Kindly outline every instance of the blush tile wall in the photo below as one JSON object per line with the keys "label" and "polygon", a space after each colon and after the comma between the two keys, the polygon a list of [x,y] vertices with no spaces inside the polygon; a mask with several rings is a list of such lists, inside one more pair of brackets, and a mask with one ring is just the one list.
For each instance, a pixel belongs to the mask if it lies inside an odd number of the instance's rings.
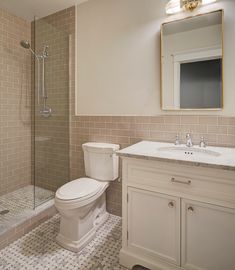
{"label": "blush tile wall", "polygon": [[31,56],[28,50],[23,49],[19,44],[22,39],[30,40],[31,36],[31,28],[30,23],[21,18],[17,17],[0,8],[0,195],[4,194],[31,183]]}

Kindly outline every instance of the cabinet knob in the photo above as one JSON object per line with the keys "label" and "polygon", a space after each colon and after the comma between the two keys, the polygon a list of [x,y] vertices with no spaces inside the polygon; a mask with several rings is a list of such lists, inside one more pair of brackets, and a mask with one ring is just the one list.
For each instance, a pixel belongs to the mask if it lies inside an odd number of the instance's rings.
{"label": "cabinet knob", "polygon": [[188,209],[189,212],[194,212],[194,208],[191,206],[189,206]]}
{"label": "cabinet knob", "polygon": [[168,204],[169,208],[173,208],[174,206],[174,202],[169,202]]}

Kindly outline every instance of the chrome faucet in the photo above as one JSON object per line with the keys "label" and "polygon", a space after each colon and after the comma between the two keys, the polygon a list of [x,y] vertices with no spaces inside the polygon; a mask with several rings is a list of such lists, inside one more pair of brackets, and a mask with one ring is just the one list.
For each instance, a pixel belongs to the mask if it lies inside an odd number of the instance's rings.
{"label": "chrome faucet", "polygon": [[200,142],[199,143],[199,147],[204,147],[205,148],[206,147],[206,143],[204,138],[202,135]]}
{"label": "chrome faucet", "polygon": [[180,141],[178,133],[175,138],[175,143],[173,144],[177,145],[180,145]]}
{"label": "chrome faucet", "polygon": [[193,146],[192,137],[191,139],[191,135],[192,134],[188,133],[186,135],[186,146],[188,147],[192,147]]}

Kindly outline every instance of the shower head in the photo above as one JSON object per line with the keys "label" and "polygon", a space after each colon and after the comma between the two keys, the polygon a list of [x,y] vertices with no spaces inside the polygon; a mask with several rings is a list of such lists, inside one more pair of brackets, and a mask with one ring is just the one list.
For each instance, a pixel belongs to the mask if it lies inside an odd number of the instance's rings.
{"label": "shower head", "polygon": [[20,43],[21,46],[26,49],[29,49],[33,55],[38,59],[36,60],[39,60],[39,56],[33,51],[29,42],[30,41],[25,40],[21,40]]}
{"label": "shower head", "polygon": [[30,47],[31,47],[29,42],[26,40],[21,40],[20,43],[21,46],[26,49],[30,49]]}

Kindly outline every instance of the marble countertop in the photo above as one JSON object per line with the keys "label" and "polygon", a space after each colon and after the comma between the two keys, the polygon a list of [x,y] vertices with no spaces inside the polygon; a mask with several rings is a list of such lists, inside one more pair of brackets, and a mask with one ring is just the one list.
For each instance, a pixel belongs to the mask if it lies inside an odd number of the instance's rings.
{"label": "marble countertop", "polygon": [[184,144],[175,146],[174,144],[170,143],[157,142],[149,141],[142,141],[123,149],[116,152],[118,156],[125,157],[142,159],[153,160],[178,163],[187,165],[207,167],[235,171],[235,148],[211,147],[201,148],[197,146],[187,147]]}

